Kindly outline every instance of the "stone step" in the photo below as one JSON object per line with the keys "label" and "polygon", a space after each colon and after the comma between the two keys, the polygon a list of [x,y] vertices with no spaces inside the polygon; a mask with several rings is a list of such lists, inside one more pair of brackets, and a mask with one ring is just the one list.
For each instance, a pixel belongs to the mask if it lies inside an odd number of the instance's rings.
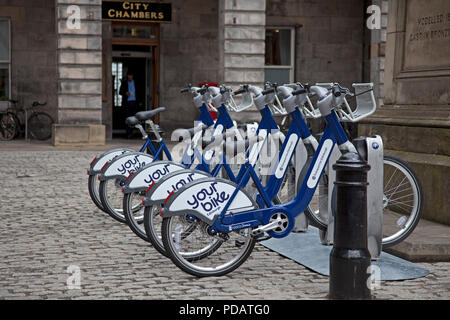
{"label": "stone step", "polygon": [[414,262],[450,262],[450,226],[445,225],[421,219],[416,228],[410,236],[402,242],[390,248],[385,249],[385,251],[401,258]]}

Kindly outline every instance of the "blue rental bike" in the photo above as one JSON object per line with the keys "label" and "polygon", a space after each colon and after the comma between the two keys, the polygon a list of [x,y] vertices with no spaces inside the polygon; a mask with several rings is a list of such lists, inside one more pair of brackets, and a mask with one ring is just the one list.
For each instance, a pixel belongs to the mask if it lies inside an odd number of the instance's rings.
{"label": "blue rental bike", "polygon": [[[138,129],[141,132],[144,143],[138,151],[128,148],[117,148],[107,151],[100,155],[95,157],[91,162],[87,171],[88,177],[88,188],[91,199],[98,208],[108,213],[108,209],[104,206],[100,198],[99,191],[99,177],[106,164],[110,163],[118,157],[128,153],[136,152],[141,154],[146,153],[153,158],[162,160],[163,156],[169,159],[173,159],[165,142],[159,134],[159,130],[153,122],[152,118],[159,113],[166,109],[162,107],[153,110],[140,112],[133,116],[126,119],[127,126]],[[182,92],[190,92],[194,94],[194,105],[199,109],[198,126],[190,129],[184,130],[183,133],[191,136],[200,131],[205,127],[210,127],[215,124],[208,110],[209,101],[203,102],[205,90],[197,87],[189,87],[182,90]],[[148,124],[157,140],[153,142],[142,125]],[[133,159],[124,166],[124,169],[135,169],[133,162],[137,163],[137,159]],[[195,144],[195,140],[192,138],[193,144]],[[120,180],[116,183],[120,186]]]}
{"label": "blue rental bike", "polygon": [[[147,191],[149,191],[155,184],[169,176],[183,172],[190,168],[196,163],[195,169],[186,171],[193,172],[186,179],[191,180],[201,177],[214,177],[220,175],[225,175],[233,181],[237,181],[232,168],[227,162],[225,158],[221,159],[218,164],[212,166],[214,154],[214,148],[219,145],[228,137],[235,137],[241,140],[243,139],[227,111],[226,105],[229,101],[231,89],[221,85],[221,88],[213,87],[207,87],[212,96],[212,101],[215,106],[220,105],[217,108],[219,115],[215,123],[212,135],[205,135],[197,148],[191,148],[190,151],[185,153],[180,163],[172,161],[159,161],[146,165],[132,173],[125,181],[123,188],[123,205],[122,207],[126,222],[134,233],[144,240],[149,241],[143,225],[144,207],[142,204],[142,199]],[[107,167],[104,174],[108,174]]]}
{"label": "blue rental bike", "polygon": [[[292,117],[292,123],[281,149],[278,163],[264,188],[259,181],[255,171],[248,161],[244,164],[245,172],[238,184],[219,178],[206,178],[195,181],[181,188],[168,198],[162,211],[163,220],[161,232],[163,244],[172,261],[180,268],[186,272],[199,277],[224,275],[239,267],[250,255],[258,238],[265,233],[275,238],[285,237],[291,232],[296,217],[307,209],[334,146],[338,146],[341,153],[357,151],[348,139],[341,125],[334,109],[343,103],[345,96],[352,95],[350,91],[335,84],[330,91],[318,85],[296,90],[282,86],[277,88],[284,93],[283,105]],[[299,109],[289,102],[295,101],[295,96],[306,94],[308,90],[314,93],[319,97],[317,106],[326,123],[326,128],[297,193],[294,199],[286,203],[276,204],[272,202],[274,191],[281,182],[288,166],[299,139],[308,139],[311,135]],[[258,195],[255,200],[247,194],[243,187],[251,177],[258,190]],[[214,245],[215,250],[202,258],[195,257],[197,252]],[[182,237],[182,232],[192,224],[197,224],[195,230],[186,237]]]}
{"label": "blue rental bike", "polygon": [[[228,156],[221,152],[221,160],[214,169],[212,176],[217,176],[217,168],[224,168],[229,181],[237,183],[243,179],[245,172],[244,167],[239,166],[240,169],[235,176],[234,172],[227,162],[227,156],[234,157],[246,152],[249,159],[249,165],[256,168],[258,179],[264,180],[261,168],[260,157],[263,148],[271,142],[271,135],[280,135],[282,140],[283,137],[269,109],[269,104],[274,98],[275,93],[271,90],[264,91],[258,87],[245,85],[234,94],[255,95],[255,104],[261,115],[261,120],[256,131],[256,136],[250,138],[244,141],[229,142],[224,146],[231,146],[232,151]],[[160,209],[162,208],[167,197],[172,195],[183,186],[201,178],[205,178],[205,172],[208,172],[206,165],[201,172],[190,170],[177,171],[166,176],[155,183],[150,185],[146,191],[144,203],[145,207],[144,216],[144,226],[146,236],[141,238],[147,238],[160,253],[166,254],[161,238],[160,232],[162,219],[160,215]],[[291,188],[289,181],[295,181],[294,173],[291,166],[288,177],[284,181],[283,186],[277,189],[279,198],[289,193],[284,191]],[[247,183],[246,188],[247,192],[250,196],[254,196],[256,189],[253,185]],[[193,231],[189,227],[183,234],[187,234]],[[226,111],[223,105],[218,110]],[[133,195],[130,193],[128,198],[126,195],[126,199],[130,199]],[[128,204],[129,209],[133,204]],[[126,203],[124,198],[124,209]]]}

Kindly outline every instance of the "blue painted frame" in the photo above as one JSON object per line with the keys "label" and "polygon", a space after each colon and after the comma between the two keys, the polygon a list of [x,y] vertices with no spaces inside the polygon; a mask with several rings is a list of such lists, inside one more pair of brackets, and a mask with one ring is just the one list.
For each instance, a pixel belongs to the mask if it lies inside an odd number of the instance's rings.
{"label": "blue painted frame", "polygon": [[[270,202],[276,194],[285,174],[286,170],[281,178],[277,178],[272,173],[266,188],[261,185],[252,166],[248,162],[244,165],[245,169],[244,177],[239,183],[222,211],[216,218],[209,230],[212,234],[219,232],[226,232],[268,224],[271,216],[278,212],[282,212],[292,220],[306,209],[312,198],[316,189],[319,180],[323,173],[323,169],[328,161],[335,143],[339,145],[349,141],[333,109],[330,114],[324,118],[326,122],[326,128],[318,147],[297,195],[294,199],[287,203],[283,204],[274,205]],[[256,185],[260,196],[258,203],[261,207],[255,210],[227,215],[225,213],[240,189],[245,185],[245,180],[251,177]],[[282,147],[279,155],[282,155],[290,138],[293,134],[297,134],[303,139],[308,137],[310,133],[298,109],[291,114],[293,119],[292,123]],[[320,168],[320,163],[322,165],[319,176],[316,176],[315,182],[313,186],[308,185],[313,168]],[[281,233],[268,232],[274,237],[282,237],[288,235],[293,226]],[[327,145],[325,150],[324,148],[325,142]],[[297,146],[298,138],[295,146]],[[319,160],[319,156],[323,157]]]}

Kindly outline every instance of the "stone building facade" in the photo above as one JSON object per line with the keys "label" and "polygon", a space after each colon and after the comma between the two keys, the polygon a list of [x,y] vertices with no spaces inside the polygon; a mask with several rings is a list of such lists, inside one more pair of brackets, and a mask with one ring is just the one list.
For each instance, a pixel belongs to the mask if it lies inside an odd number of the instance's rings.
{"label": "stone building facade", "polygon": [[[429,219],[450,224],[448,192],[449,148],[449,69],[448,4],[448,0],[430,0],[424,8],[420,0],[173,0],[167,1],[77,0],[0,0],[0,108],[5,108],[10,97],[27,106],[34,100],[47,101],[46,109],[55,119],[53,141],[54,145],[101,144],[124,130],[123,124],[124,116],[118,91],[121,79],[132,66],[145,93],[140,106],[142,110],[162,106],[168,109],[157,119],[166,132],[174,128],[191,126],[197,115],[189,95],[178,92],[189,83],[196,85],[202,82],[225,83],[234,87],[246,82],[262,86],[265,81],[339,82],[349,88],[353,82],[372,82],[379,106],[377,113],[359,125],[359,134],[382,134],[387,150],[402,153],[418,172],[428,193],[425,215]],[[131,4],[170,4],[170,19],[144,21],[108,19],[106,8],[119,8],[122,19],[125,11],[138,17],[140,12],[131,10]],[[406,34],[415,28],[432,32],[441,39],[417,41],[403,49]],[[375,4],[380,11],[380,28],[369,30],[365,25],[371,13],[366,8]],[[232,116],[239,121],[259,118],[256,112],[251,110]],[[414,17],[422,18],[431,23],[417,26],[412,23]],[[445,186],[441,192],[433,191],[435,185]],[[416,12],[429,12],[422,17]],[[440,27],[429,31],[430,25]],[[426,55],[435,55],[435,59],[429,59]]]}

